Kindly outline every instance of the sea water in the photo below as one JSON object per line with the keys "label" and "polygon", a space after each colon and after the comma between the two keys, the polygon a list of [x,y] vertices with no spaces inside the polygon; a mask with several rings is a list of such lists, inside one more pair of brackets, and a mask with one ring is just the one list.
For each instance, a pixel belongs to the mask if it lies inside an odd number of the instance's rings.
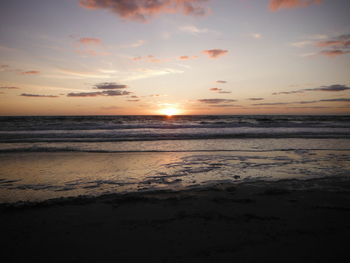
{"label": "sea water", "polygon": [[237,183],[261,180],[302,179],[350,176],[350,116],[249,116],[63,116],[37,117],[0,117],[0,202],[35,201],[61,197],[84,195],[93,195],[162,189],[185,189],[191,187],[199,187],[214,183],[223,182]]}

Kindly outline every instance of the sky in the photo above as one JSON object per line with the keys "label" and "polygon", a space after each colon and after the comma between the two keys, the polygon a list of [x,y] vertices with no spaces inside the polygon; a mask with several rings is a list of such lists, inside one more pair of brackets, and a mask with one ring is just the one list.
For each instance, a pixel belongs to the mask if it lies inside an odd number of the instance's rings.
{"label": "sky", "polygon": [[58,0],[2,0],[0,4],[0,115],[6,116],[21,115],[138,115],[171,114],[350,114],[350,1],[346,0]]}

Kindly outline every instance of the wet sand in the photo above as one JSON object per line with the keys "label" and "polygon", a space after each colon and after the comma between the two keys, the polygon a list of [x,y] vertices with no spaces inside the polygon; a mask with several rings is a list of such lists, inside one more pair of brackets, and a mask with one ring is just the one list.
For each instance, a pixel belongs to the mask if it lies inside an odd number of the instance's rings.
{"label": "wet sand", "polygon": [[2,256],[10,255],[11,262],[22,260],[37,260],[49,262],[104,262],[108,261],[125,262],[347,262],[350,231],[350,178],[339,177],[330,179],[292,180],[235,184],[218,184],[202,188],[179,191],[159,191],[119,195],[108,195],[95,198],[87,197],[55,199],[39,203],[20,203],[0,206],[1,244]]}

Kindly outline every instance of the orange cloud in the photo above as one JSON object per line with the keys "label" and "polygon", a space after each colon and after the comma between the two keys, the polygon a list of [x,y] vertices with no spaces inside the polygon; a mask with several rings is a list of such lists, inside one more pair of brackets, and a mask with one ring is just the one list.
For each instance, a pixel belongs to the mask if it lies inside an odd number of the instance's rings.
{"label": "orange cloud", "polygon": [[115,13],[122,18],[127,20],[131,20],[141,22],[146,22],[151,18],[158,14],[165,13],[181,13],[185,15],[205,15],[208,11],[201,5],[207,0],[80,0],[80,6],[89,9],[106,9]]}
{"label": "orange cloud", "polygon": [[102,41],[100,39],[96,38],[95,38],[83,37],[85,38],[81,38],[77,41],[79,41],[79,43],[87,45],[98,45],[102,44]]}
{"label": "orange cloud", "polygon": [[179,59],[182,60],[187,60],[194,59],[198,58],[198,56],[180,56]]}
{"label": "orange cloud", "polygon": [[221,56],[226,55],[228,52],[228,50],[217,49],[214,49],[210,50],[205,50],[201,52],[207,55],[211,58],[217,58]]}
{"label": "orange cloud", "polygon": [[322,0],[270,0],[269,5],[270,10],[275,11],[279,10],[277,9],[287,8],[306,7],[312,4],[318,4],[322,2]]}
{"label": "orange cloud", "polygon": [[40,74],[40,71],[32,70],[30,71],[26,71],[20,73],[23,75],[35,75]]}

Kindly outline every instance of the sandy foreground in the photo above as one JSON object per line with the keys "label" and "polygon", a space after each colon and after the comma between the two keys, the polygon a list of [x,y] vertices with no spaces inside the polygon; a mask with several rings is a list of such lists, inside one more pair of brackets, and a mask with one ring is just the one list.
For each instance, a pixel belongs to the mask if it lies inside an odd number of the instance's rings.
{"label": "sandy foreground", "polygon": [[350,218],[350,178],[340,177],[329,179],[315,179],[303,181],[293,180],[286,180],[275,182],[261,182],[236,184],[218,184],[199,189],[193,189],[175,192],[171,191],[159,191],[121,195],[108,195],[95,198],[87,197],[57,199],[38,203],[4,204],[0,206],[1,242],[0,246],[2,256],[10,255],[9,263],[21,260],[30,260],[50,262],[105,262],[109,261],[120,262],[349,262]]}

